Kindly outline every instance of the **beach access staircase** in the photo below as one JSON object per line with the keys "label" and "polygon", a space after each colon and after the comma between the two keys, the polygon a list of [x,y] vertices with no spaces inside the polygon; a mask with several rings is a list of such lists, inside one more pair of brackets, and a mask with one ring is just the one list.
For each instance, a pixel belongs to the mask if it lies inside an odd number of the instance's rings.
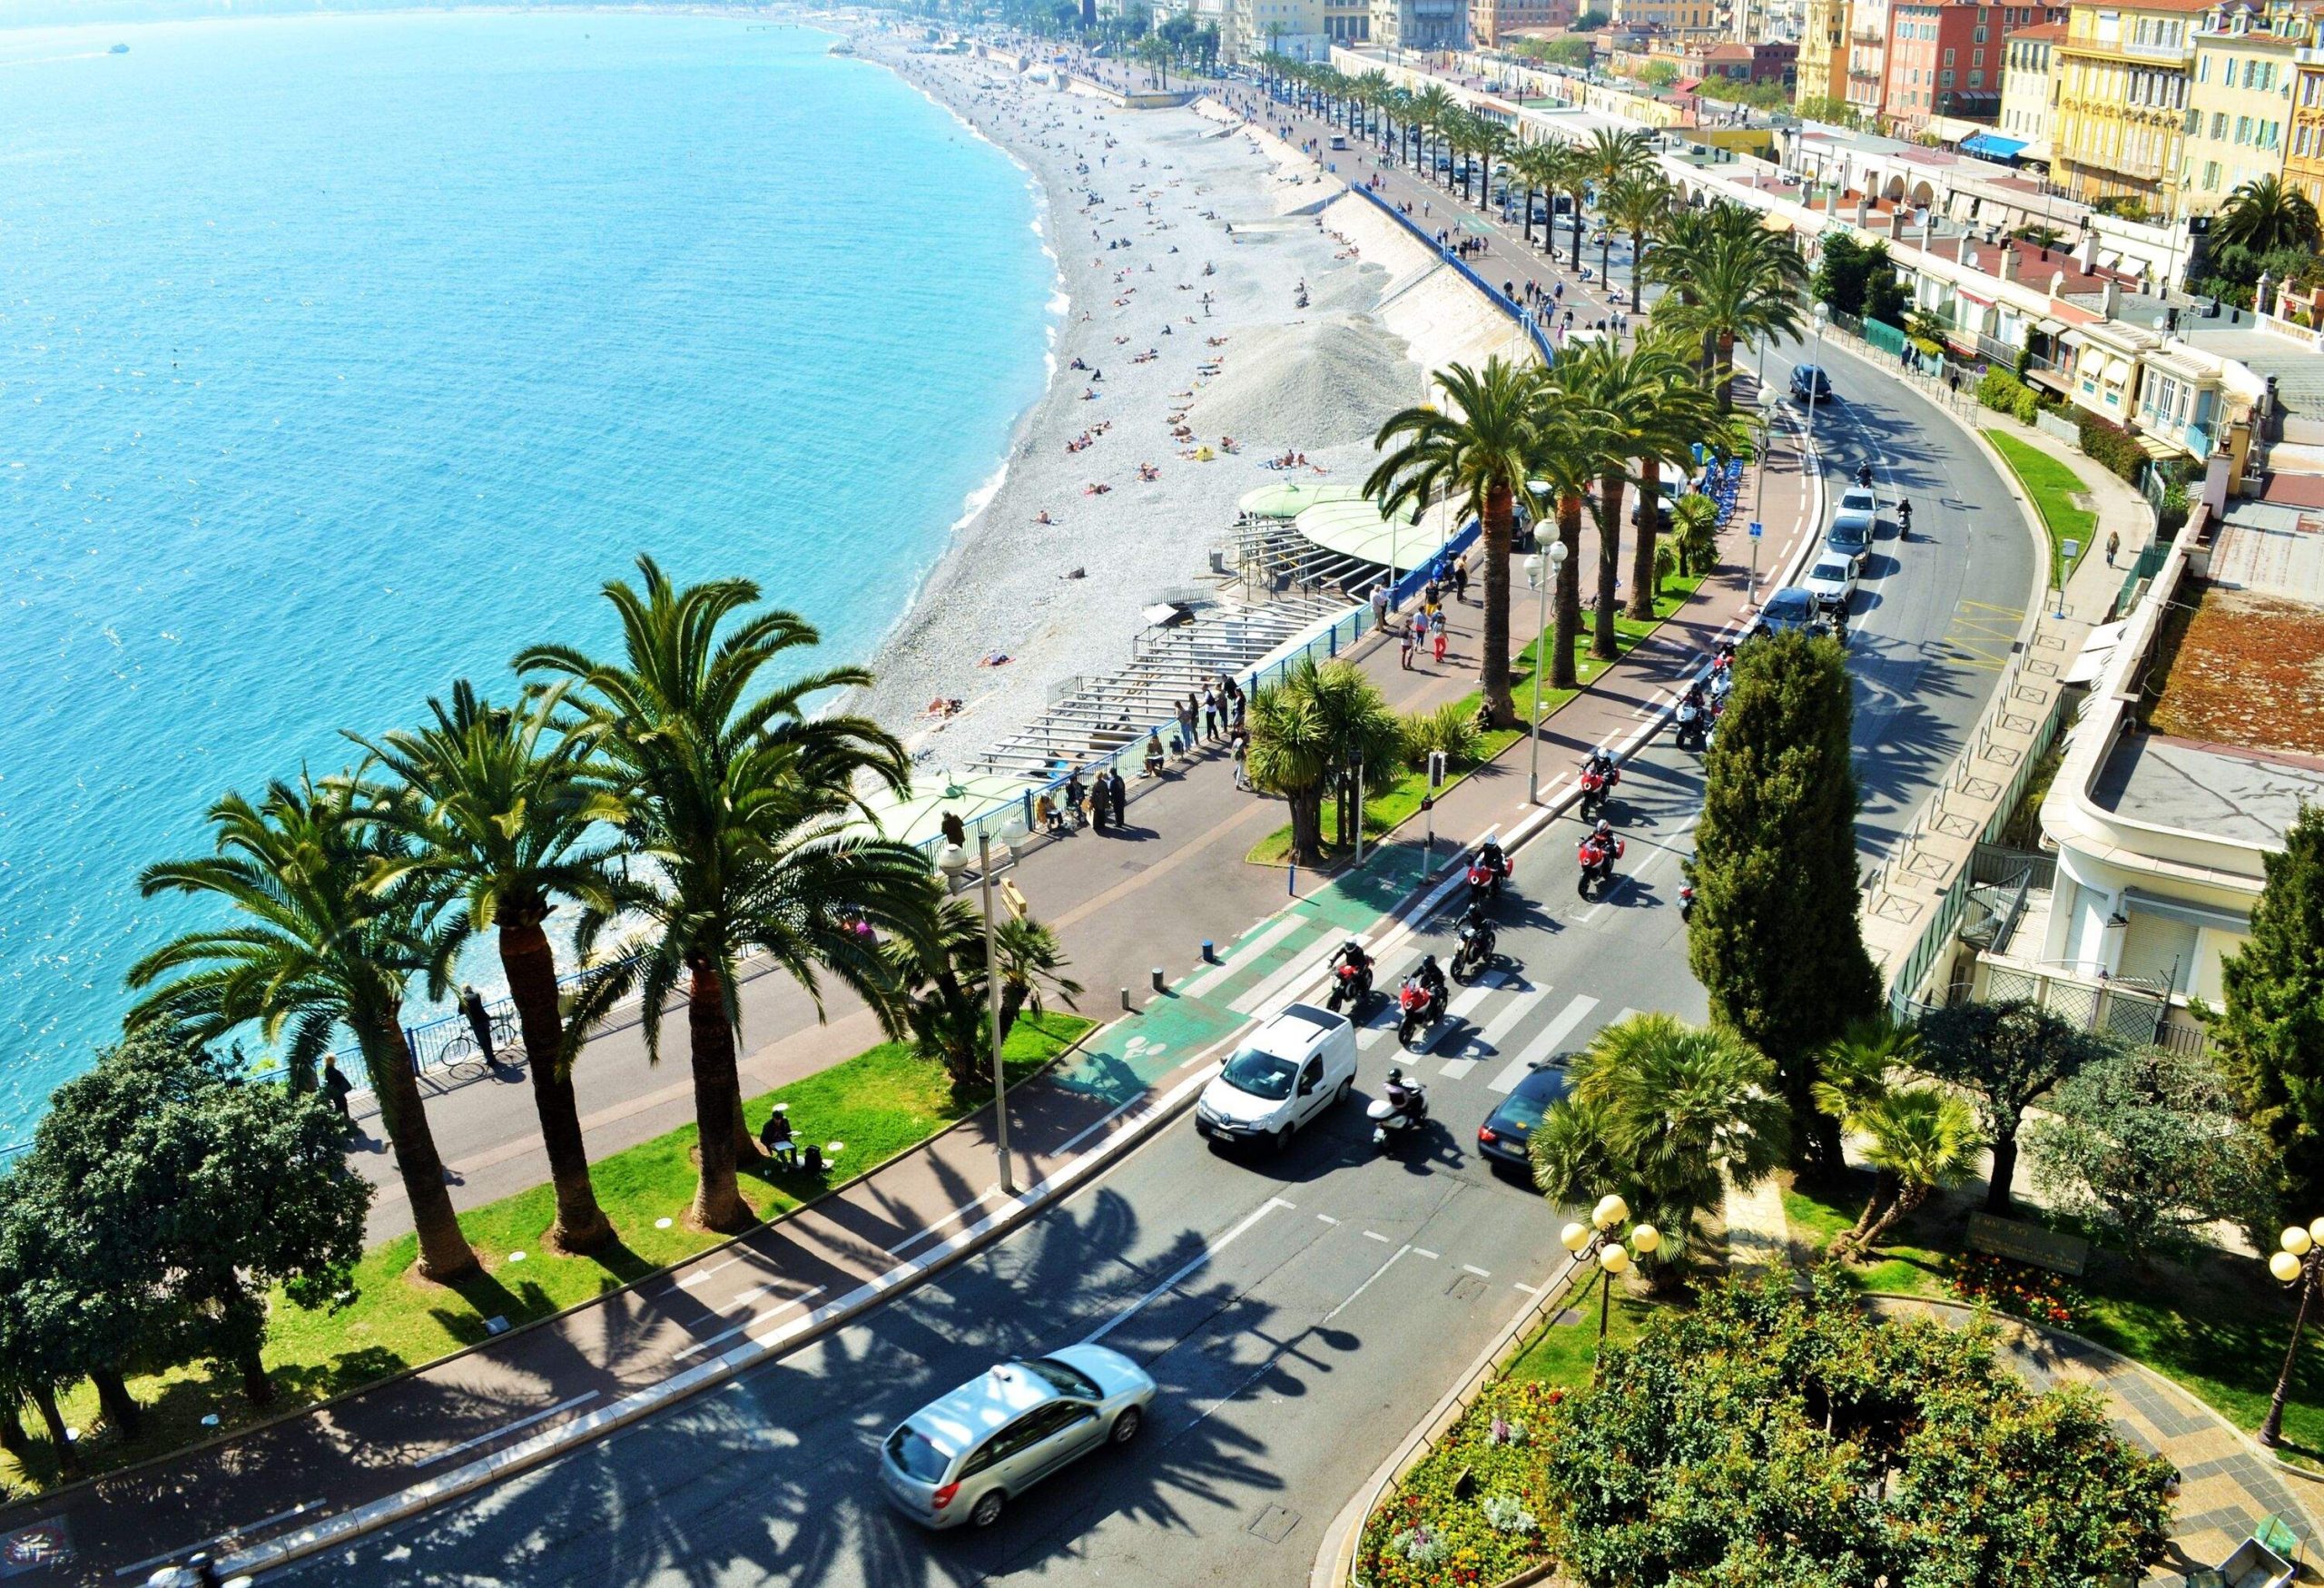
{"label": "beach access staircase", "polygon": [[977,771],[1027,777],[1045,784],[1129,752],[1131,761],[1141,755],[1149,732],[1157,730],[1167,747],[1177,738],[1177,713],[1187,698],[1229,676],[1246,684],[1252,666],[1349,606],[1347,599],[1291,593],[1260,606],[1189,589],[1165,598],[1178,616],[1139,632],[1128,666],[1111,675],[1070,676],[1052,686],[1049,706],[1038,718],[998,742],[970,764]]}
{"label": "beach access staircase", "polygon": [[[1367,600],[1373,587],[1387,578],[1388,569],[1380,563],[1324,547],[1301,535],[1290,519],[1246,516],[1211,552],[1211,572],[1227,587],[1238,587],[1246,599],[1263,597],[1277,603],[1291,601],[1344,606]],[[1412,550],[1415,562],[1435,555],[1436,547],[1414,536]]]}

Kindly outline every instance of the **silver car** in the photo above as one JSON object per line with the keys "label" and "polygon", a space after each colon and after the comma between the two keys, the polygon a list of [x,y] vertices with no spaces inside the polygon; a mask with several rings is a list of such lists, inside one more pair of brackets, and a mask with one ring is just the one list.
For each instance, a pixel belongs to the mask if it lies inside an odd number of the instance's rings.
{"label": "silver car", "polygon": [[1101,1446],[1125,1445],[1134,1439],[1157,1388],[1153,1379],[1131,1359],[1103,1346],[1078,1344],[1039,1357],[1005,1362],[906,1418],[883,1442],[880,1464],[883,1488],[895,1505],[914,1521],[931,1528],[991,1525],[1011,1498],[1074,1460]]}

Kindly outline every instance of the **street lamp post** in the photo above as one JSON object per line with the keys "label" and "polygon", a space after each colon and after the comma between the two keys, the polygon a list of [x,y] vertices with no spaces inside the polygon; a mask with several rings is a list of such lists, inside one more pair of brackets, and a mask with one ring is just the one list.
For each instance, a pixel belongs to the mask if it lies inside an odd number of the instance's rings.
{"label": "street lamp post", "polygon": [[[1531,712],[1529,731],[1531,741],[1529,764],[1529,804],[1539,804],[1539,769],[1541,736],[1542,676],[1547,666],[1548,622],[1547,603],[1550,587],[1559,578],[1569,554],[1563,542],[1553,540],[1548,547],[1546,570],[1541,552],[1528,557],[1526,566],[1537,587],[1537,634],[1533,671]],[[1537,512],[1535,522],[1537,538],[1541,520]]]}
{"label": "street lamp post", "polygon": [[[980,902],[987,966],[989,1032],[993,1082],[996,1143],[1000,1192],[1004,1197],[1015,1194],[1008,1133],[1007,1094],[1000,1021],[1000,982],[991,884],[992,853],[990,834],[980,824],[978,837]],[[939,852],[935,863],[951,883],[957,882],[970,862],[964,846],[954,838]]]}
{"label": "street lamp post", "polygon": [[2324,1217],[2305,1227],[2290,1226],[2281,1232],[2279,1250],[2269,1258],[2270,1272],[2282,1284],[2298,1287],[2299,1298],[2293,1332],[2268,1413],[2256,1437],[2261,1445],[2272,1447],[2280,1444],[2282,1415],[2309,1306],[2318,1289],[2319,1272],[2324,1270]]}
{"label": "street lamp post", "polygon": [[1581,1263],[1595,1262],[1601,1276],[1601,1307],[1599,1340],[1601,1348],[1608,1331],[1611,1282],[1632,1266],[1634,1258],[1651,1257],[1661,1246],[1661,1234],[1652,1224],[1641,1222],[1631,1228],[1627,1244],[1616,1236],[1615,1228],[1629,1218],[1630,1210],[1625,1199],[1615,1193],[1601,1198],[1592,1211],[1590,1225],[1570,1221],[1561,1230],[1561,1242]]}

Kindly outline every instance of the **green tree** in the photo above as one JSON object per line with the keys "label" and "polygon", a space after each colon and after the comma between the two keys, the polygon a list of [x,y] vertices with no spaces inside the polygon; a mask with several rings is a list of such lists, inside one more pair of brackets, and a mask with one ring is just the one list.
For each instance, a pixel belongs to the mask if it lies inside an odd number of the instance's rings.
{"label": "green tree", "polygon": [[315,784],[303,777],[298,784],[274,782],[259,804],[230,793],[211,808],[216,854],[148,867],[140,879],[142,893],[201,893],[222,900],[243,918],[240,924],[185,934],[133,964],[127,979],[133,989],[151,989],[128,1017],[133,1030],[157,1026],[206,1045],[252,1021],[270,1043],[289,1033],[283,1055],[294,1088],[310,1090],[316,1066],[340,1031],[351,1034],[361,1055],[412,1212],[421,1277],[445,1284],[476,1272],[478,1261],[458,1223],[401,1025],[404,1002],[415,981],[443,976],[448,942],[438,928],[443,899],[419,873],[418,851],[369,813],[350,779]]}
{"label": "green tree", "polygon": [[1867,281],[1876,271],[1892,271],[1885,242],[1861,242],[1846,230],[1836,228],[1824,235],[1819,261],[1810,286],[1814,295],[1836,314],[1864,316]]}
{"label": "green tree", "polygon": [[1632,249],[1631,308],[1634,312],[1642,306],[1640,285],[1648,237],[1655,233],[1676,202],[1675,191],[1656,167],[1650,167],[1620,177],[1600,192],[1600,213],[1605,223],[1629,234]]}
{"label": "green tree", "polygon": [[1697,893],[1689,933],[1689,964],[1709,992],[1712,1015],[1772,1058],[1815,1168],[1837,1175],[1843,1162],[1837,1124],[1812,1110],[1817,1052],[1879,1007],[1880,981],[1862,942],[1854,826],[1858,800],[1850,749],[1851,687],[1843,653],[1836,640],[1796,631],[1751,638],[1736,654],[1734,688],[1705,764],[1705,797],[1689,876]]}
{"label": "green tree", "polygon": [[2223,1219],[2243,1228],[2260,1249],[2267,1250],[2277,1225],[2276,1158],[2267,1137],[2237,1118],[2226,1081],[2209,1059],[2142,1049],[2109,1053],[2057,1085],[2044,1105],[2044,1116],[2024,1132],[2036,1185],[2062,1211],[2089,1217],[2140,1261],[2163,1247],[2185,1248],[2201,1227]]}
{"label": "green tree", "polygon": [[1363,488],[1389,517],[1443,499],[1453,500],[1480,522],[1485,606],[1479,676],[1485,710],[1498,727],[1516,722],[1510,674],[1510,559],[1518,494],[1540,476],[1547,446],[1541,419],[1542,394],[1540,370],[1494,356],[1479,371],[1456,362],[1436,376],[1450,408],[1426,404],[1400,410],[1383,423],[1374,444],[1382,457]]}
{"label": "green tree", "polygon": [[2209,1024],[2214,1050],[2248,1117],[2270,1136],[2281,1157],[2283,1198],[2290,1206],[2313,1206],[2324,1193],[2324,808],[2305,805],[2286,833],[2283,848],[2262,857],[2266,882],[2252,911],[2250,939],[2221,965],[2222,1006],[2197,1007]]}
{"label": "green tree", "polygon": [[1637,80],[1650,89],[1668,88],[1677,81],[1679,74],[1676,65],[1670,62],[1650,60],[1643,64],[1637,73]]}
{"label": "green tree", "polygon": [[2074,1074],[2111,1051],[2109,1041],[2075,1027],[2046,1009],[2022,1000],[1991,1003],[1967,1003],[1928,1011],[1918,1023],[1920,1049],[1915,1064],[1924,1073],[1968,1091],[1977,1101],[1982,1129],[1991,1143],[1992,1158],[1985,1209],[2004,1216],[2009,1210],[2021,1130],[2026,1110]]}
{"label": "green tree", "polygon": [[573,1082],[573,1069],[587,1033],[587,1017],[568,1020],[546,923],[561,900],[609,917],[621,909],[624,889],[604,824],[623,815],[622,802],[604,787],[604,769],[594,764],[590,734],[565,735],[556,725],[562,691],[545,691],[519,710],[494,707],[464,679],[455,684],[450,705],[431,698],[428,725],[372,740],[353,735],[399,783],[376,803],[379,819],[418,846],[421,871],[458,893],[462,907],[447,921],[447,962],[479,933],[491,932],[519,1021],[535,1107],[556,1198],[556,1213],[545,1238],[551,1250],[581,1253],[601,1249],[617,1238],[596,1199]]}
{"label": "green tree", "polygon": [[1646,617],[1652,617],[1652,550],[1659,506],[1659,470],[1664,464],[1683,469],[1691,459],[1691,447],[1709,437],[1718,419],[1711,402],[1668,337],[1649,336],[1625,350],[1615,339],[1596,339],[1567,351],[1559,361],[1556,382],[1607,420],[1593,504],[1599,547],[1592,655],[1610,661],[1619,655],[1617,587],[1620,571],[1623,495],[1636,465],[1641,493],[1638,543],[1640,568],[1634,568],[1633,616],[1642,603]]}
{"label": "green tree", "polygon": [[1911,295],[1894,269],[1884,257],[1866,275],[1864,318],[1903,330],[1911,311]]}
{"label": "green tree", "polygon": [[[901,993],[879,949],[857,930],[859,922],[925,946],[932,941],[934,893],[925,862],[914,847],[862,833],[859,786],[906,787],[908,764],[897,742],[868,719],[837,713],[811,717],[804,703],[826,690],[868,686],[869,673],[849,666],[785,674],[821,636],[803,617],[776,608],[748,612],[761,598],[755,583],[734,578],[679,587],[648,557],[639,558],[644,591],[618,580],[605,587],[624,632],[619,659],[599,660],[566,646],[535,646],[516,658],[518,668],[575,681],[567,700],[606,767],[605,790],[620,801],[623,842],[654,880],[629,912],[639,922],[619,955],[593,973],[587,996],[602,1003],[637,991],[649,1058],[658,1060],[664,1011],[683,990],[690,1042],[701,1177],[690,1218],[704,1228],[734,1233],[754,1221],[736,1186],[737,1162],[753,1149],[743,1123],[736,1057],[739,961],[763,954],[801,984],[822,1011],[821,973],[828,972],[864,1000],[891,1032],[902,1030]],[[606,922],[591,912],[578,938],[585,956]]]}
{"label": "green tree", "polygon": [[1324,863],[1321,810],[1327,796],[1338,800],[1339,833],[1344,843],[1354,838],[1353,791],[1359,766],[1367,788],[1383,790],[1399,773],[1402,725],[1374,685],[1348,662],[1316,663],[1305,656],[1279,680],[1257,689],[1250,700],[1247,769],[1256,788],[1284,797],[1291,819],[1293,863],[1314,867]]}
{"label": "green tree", "polygon": [[2324,233],[2316,206],[2301,189],[2271,173],[2244,182],[2232,192],[2211,226],[2211,238],[2212,247],[2240,247],[2260,256],[2282,248],[2301,251],[2312,258],[2324,245]]}
{"label": "green tree", "polygon": [[1621,1192],[1638,1212],[1662,1229],[1674,1257],[1684,1252],[1699,1213],[1723,1199],[1727,1178],[1748,1188],[1783,1162],[1790,1119],[1783,1100],[1771,1094],[1775,1072],[1766,1058],[1729,1031],[1689,1026],[1666,1013],[1639,1014],[1603,1030],[1571,1064],[1572,1094],[1547,1110],[1529,1145],[1538,1187],[1556,1205],[1587,1205],[1610,1190]]}
{"label": "green tree", "polygon": [[1972,1106],[1956,1094],[1929,1086],[1886,1090],[1853,1109],[1845,1120],[1851,1130],[1866,1137],[1865,1157],[1876,1170],[1876,1191],[1856,1225],[1832,1243],[1831,1256],[1859,1258],[1874,1250],[1889,1230],[1922,1206],[1935,1189],[1961,1183],[1974,1174],[1984,1143]]}
{"label": "green tree", "polygon": [[1710,207],[1701,226],[1673,230],[1649,266],[1649,278],[1674,290],[1656,305],[1657,319],[1698,340],[1709,350],[1713,388],[1723,413],[1731,405],[1734,352],[1738,340],[1797,335],[1801,326],[1801,304],[1807,280],[1807,269],[1791,240],[1766,231],[1754,212],[1723,200]]}
{"label": "green tree", "polygon": [[[982,911],[966,897],[951,897],[940,905],[935,952],[912,940],[897,939],[888,948],[899,981],[911,991],[904,1015],[921,1051],[942,1062],[958,1094],[979,1095],[990,1082],[992,1031]],[[1011,919],[995,923],[994,956],[1000,972],[1000,1035],[1004,1050],[1008,1036],[1027,1007],[1039,1012],[1045,987],[1072,1006],[1081,985],[1062,973],[1068,962],[1050,931],[1034,921]]]}
{"label": "green tree", "polygon": [[1682,567],[1689,574],[1708,572],[1717,566],[1718,504],[1712,497],[1698,492],[1690,492],[1679,498],[1672,508],[1673,522],[1672,534],[1679,549]]}

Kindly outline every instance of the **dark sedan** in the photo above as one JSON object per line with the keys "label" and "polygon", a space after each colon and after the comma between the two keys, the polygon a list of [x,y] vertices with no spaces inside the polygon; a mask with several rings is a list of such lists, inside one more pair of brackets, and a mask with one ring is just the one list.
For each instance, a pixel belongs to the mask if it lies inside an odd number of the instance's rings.
{"label": "dark sedan", "polygon": [[1488,1117],[1478,1131],[1478,1150],[1499,1165],[1530,1169],[1528,1149],[1531,1129],[1551,1105],[1567,1096],[1571,1085],[1561,1058],[1536,1064]]}

